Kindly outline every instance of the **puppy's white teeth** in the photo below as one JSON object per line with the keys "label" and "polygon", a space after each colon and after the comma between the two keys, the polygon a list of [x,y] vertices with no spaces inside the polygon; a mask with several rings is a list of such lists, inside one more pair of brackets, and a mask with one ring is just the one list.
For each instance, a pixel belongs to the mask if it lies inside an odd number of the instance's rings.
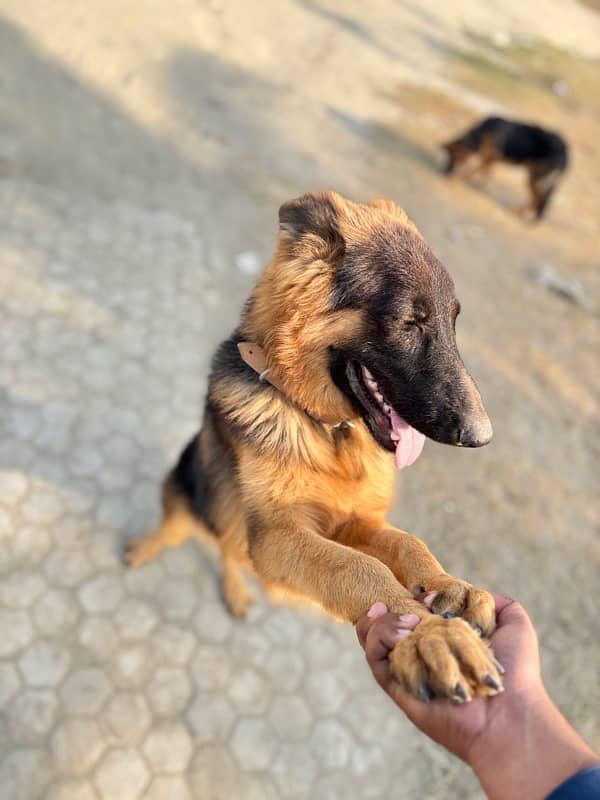
{"label": "puppy's white teeth", "polygon": [[375,390],[374,395],[375,399],[381,404],[383,403],[383,396],[380,392],[376,391]]}
{"label": "puppy's white teeth", "polygon": [[362,366],[362,369],[364,377],[368,380],[374,380],[372,375],[368,369],[364,366]]}
{"label": "puppy's white teeth", "polygon": [[399,436],[395,431],[391,431],[390,436],[391,440],[394,441],[399,441]]}
{"label": "puppy's white teeth", "polygon": [[372,391],[377,391],[378,389],[378,384],[373,380],[367,379],[365,382],[368,388]]}
{"label": "puppy's white teeth", "polygon": [[383,409],[385,413],[389,415],[391,411],[391,407],[385,401],[383,404]]}

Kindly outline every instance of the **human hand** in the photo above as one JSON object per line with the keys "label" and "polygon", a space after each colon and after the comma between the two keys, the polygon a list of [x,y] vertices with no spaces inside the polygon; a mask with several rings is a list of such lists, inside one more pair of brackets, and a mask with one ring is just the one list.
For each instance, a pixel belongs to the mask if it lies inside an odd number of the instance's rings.
{"label": "human hand", "polygon": [[[495,595],[497,627],[491,638],[495,656],[504,669],[504,691],[493,697],[476,697],[461,705],[453,705],[441,699],[426,703],[406,693],[392,675],[388,655],[398,641],[408,636],[419,623],[418,616],[390,614],[382,603],[376,603],[357,623],[357,633],[375,679],[415,725],[432,739],[471,765],[491,798],[525,797],[542,798],[557,785],[580,769],[593,763],[597,758],[560,714],[546,693],[541,676],[537,637],[531,621],[521,605],[499,595]],[[542,762],[545,770],[535,770],[535,764]]]}
{"label": "human hand", "polygon": [[357,633],[374,676],[377,681],[416,726],[433,739],[467,762],[473,742],[492,725],[507,701],[526,693],[533,695],[543,691],[536,634],[530,621],[522,606],[498,595],[494,595],[498,626],[491,639],[496,658],[506,672],[504,679],[504,692],[495,698],[493,703],[482,697],[476,697],[459,707],[437,699],[428,704],[418,700],[405,692],[393,676],[389,665],[388,654],[399,640],[409,635],[420,620],[416,615],[401,616],[389,613],[382,603],[378,603],[357,622]]}

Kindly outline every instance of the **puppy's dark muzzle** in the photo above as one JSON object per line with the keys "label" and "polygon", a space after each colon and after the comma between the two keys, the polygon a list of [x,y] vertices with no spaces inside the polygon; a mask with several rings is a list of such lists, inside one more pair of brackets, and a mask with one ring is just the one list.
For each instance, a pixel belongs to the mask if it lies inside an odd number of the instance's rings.
{"label": "puppy's dark muzzle", "polygon": [[468,422],[458,429],[457,434],[456,445],[467,447],[480,447],[488,444],[493,435],[493,430],[491,420],[486,416]]}

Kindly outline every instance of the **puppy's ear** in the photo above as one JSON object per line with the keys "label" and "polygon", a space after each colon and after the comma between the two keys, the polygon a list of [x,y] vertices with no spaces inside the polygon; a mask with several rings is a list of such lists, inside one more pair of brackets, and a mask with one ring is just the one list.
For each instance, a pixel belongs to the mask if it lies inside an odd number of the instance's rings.
{"label": "puppy's ear", "polygon": [[385,212],[399,222],[405,227],[411,230],[422,239],[421,234],[414,223],[409,217],[403,208],[399,206],[393,201],[386,198],[375,198],[368,202],[369,206]]}
{"label": "puppy's ear", "polygon": [[405,222],[409,219],[405,211],[392,200],[385,198],[375,198],[369,201],[368,205],[385,211],[392,216],[397,218]]}
{"label": "puppy's ear", "polygon": [[332,193],[323,192],[306,194],[301,197],[286,203],[279,208],[279,223],[281,239],[292,246],[299,253],[299,249],[310,248],[321,258],[335,254],[336,258],[344,251],[344,239],[340,227],[340,211]]}

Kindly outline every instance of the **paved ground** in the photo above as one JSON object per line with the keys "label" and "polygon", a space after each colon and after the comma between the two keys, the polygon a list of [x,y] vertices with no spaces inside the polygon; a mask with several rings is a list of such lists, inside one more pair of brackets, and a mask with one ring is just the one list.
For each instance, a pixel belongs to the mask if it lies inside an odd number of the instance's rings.
{"label": "paved ground", "polygon": [[[451,571],[525,600],[541,633],[546,681],[562,708],[592,742],[600,746],[598,663],[599,622],[593,593],[598,576],[598,307],[598,106],[587,82],[600,46],[600,16],[583,5],[547,2],[542,20],[521,3],[461,3],[445,12],[435,2],[378,5],[367,12],[361,2],[209,3],[138,4],[87,4],[84,15],[70,4],[4,0],[0,29],[0,314],[0,797],[12,800],[181,800],[480,797],[469,771],[414,732],[373,685],[351,631],[313,610],[272,606],[260,597],[247,623],[232,622],[221,609],[214,555],[192,543],[131,574],[120,565],[123,543],[157,521],[158,481],[197,423],[210,352],[235,321],[241,303],[272,246],[277,205],[311,187],[331,186],[359,198],[388,193],[408,208],[457,279],[463,307],[459,335],[463,352],[481,387],[496,428],[495,443],[478,453],[465,453],[431,444],[404,478],[393,521],[425,538]],[[526,228],[505,207],[520,202],[519,181],[502,174],[488,191],[444,183],[436,171],[434,143],[476,113],[495,107],[545,114],[555,125],[568,126],[577,150],[573,168],[545,226]],[[546,268],[581,285],[582,302],[571,302],[540,285],[536,276]],[[542,36],[533,61],[515,34]]]}

